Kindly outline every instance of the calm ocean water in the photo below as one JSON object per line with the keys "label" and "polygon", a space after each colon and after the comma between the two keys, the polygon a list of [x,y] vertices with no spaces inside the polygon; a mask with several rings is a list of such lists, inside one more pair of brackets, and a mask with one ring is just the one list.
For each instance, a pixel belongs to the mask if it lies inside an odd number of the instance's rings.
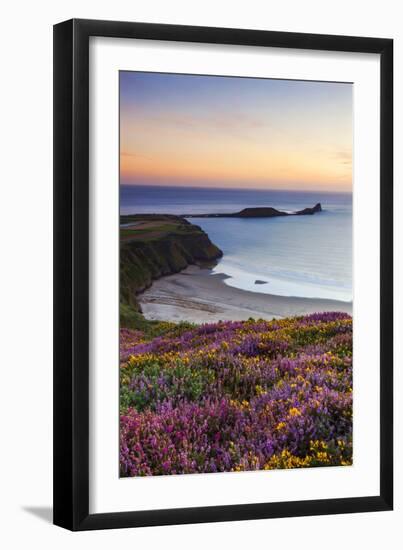
{"label": "calm ocean water", "polygon": [[[201,226],[208,234],[213,242],[223,250],[224,256],[215,268],[214,273],[226,273],[230,278],[226,279],[226,284],[247,290],[278,295],[336,299],[346,301],[352,300],[352,194],[342,193],[244,190],[138,186],[121,186],[121,213],[161,213],[184,214],[226,212],[236,212],[246,207],[269,206],[288,211],[309,207],[320,201],[324,212],[314,215],[267,219],[234,219],[193,218],[189,221]],[[266,281],[266,284],[255,284],[255,280]]]}

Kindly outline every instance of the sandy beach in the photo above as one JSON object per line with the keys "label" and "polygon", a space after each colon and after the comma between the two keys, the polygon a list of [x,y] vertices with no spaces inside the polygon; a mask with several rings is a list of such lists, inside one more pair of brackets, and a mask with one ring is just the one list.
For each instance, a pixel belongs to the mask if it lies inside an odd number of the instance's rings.
{"label": "sandy beach", "polygon": [[182,272],[155,280],[151,287],[139,296],[139,300],[144,316],[151,320],[165,320],[177,322],[184,320],[197,323],[215,322],[221,320],[244,320],[250,317],[268,319],[307,314],[315,312],[328,311],[342,311],[352,314],[352,303],[333,300],[316,299],[278,296],[248,291],[229,286],[223,281],[228,277],[223,274],[211,274],[211,269],[194,266],[190,266]]}

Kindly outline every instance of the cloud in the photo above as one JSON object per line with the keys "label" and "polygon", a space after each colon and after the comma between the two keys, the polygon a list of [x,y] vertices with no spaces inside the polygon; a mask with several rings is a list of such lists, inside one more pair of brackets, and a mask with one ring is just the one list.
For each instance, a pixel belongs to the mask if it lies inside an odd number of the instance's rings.
{"label": "cloud", "polygon": [[138,159],[147,160],[151,160],[151,157],[146,155],[132,152],[123,151],[119,153],[121,157],[125,157]]}
{"label": "cloud", "polygon": [[352,155],[351,151],[341,151],[343,150],[332,153],[332,157],[340,162],[340,164],[349,165],[353,164],[352,163]]}
{"label": "cloud", "polygon": [[211,111],[212,112],[182,113],[162,113],[150,115],[144,123],[155,126],[160,125],[167,130],[170,128],[187,132],[205,132],[218,131],[224,134],[238,135],[242,136],[249,131],[257,131],[268,127],[267,121],[262,119],[245,113],[239,112],[235,113]]}

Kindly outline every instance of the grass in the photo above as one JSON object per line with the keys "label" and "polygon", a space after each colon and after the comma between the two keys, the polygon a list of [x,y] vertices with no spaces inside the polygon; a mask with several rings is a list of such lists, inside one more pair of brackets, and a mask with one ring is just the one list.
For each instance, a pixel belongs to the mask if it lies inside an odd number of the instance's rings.
{"label": "grass", "polygon": [[143,315],[140,312],[136,311],[130,306],[124,303],[120,303],[120,326],[129,329],[141,331],[145,340],[149,340],[159,336],[162,336],[168,333],[186,330],[193,328],[194,325],[190,323],[184,322],[178,324],[174,323],[149,320],[145,319]]}

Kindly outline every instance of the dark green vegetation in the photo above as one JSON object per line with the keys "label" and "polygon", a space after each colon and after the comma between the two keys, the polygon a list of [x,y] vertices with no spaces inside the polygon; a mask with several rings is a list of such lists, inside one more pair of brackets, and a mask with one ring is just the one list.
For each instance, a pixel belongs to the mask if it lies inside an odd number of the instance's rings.
{"label": "dark green vegetation", "polygon": [[246,208],[238,212],[234,213],[197,214],[185,215],[186,218],[210,218],[214,217],[225,218],[268,218],[284,216],[303,215],[312,215],[317,212],[321,212],[322,208],[320,203],[318,203],[313,207],[309,207],[292,213],[281,211],[271,207],[260,207]]}
{"label": "dark green vegetation", "polygon": [[192,264],[200,265],[212,262],[222,256],[222,251],[211,242],[207,234],[199,227],[178,216],[160,214],[143,214],[139,215],[121,216],[120,245],[120,318],[121,326],[138,328],[138,322],[145,322],[141,315],[136,296],[151,285],[152,281],[163,276],[179,272]]}
{"label": "dark green vegetation", "polygon": [[121,330],[125,330],[126,328],[141,331],[145,339],[151,339],[168,334],[172,335],[179,334],[194,327],[193,323],[185,322],[175,323],[166,321],[146,320],[140,311],[136,311],[130,306],[121,302],[120,307],[120,320]]}

